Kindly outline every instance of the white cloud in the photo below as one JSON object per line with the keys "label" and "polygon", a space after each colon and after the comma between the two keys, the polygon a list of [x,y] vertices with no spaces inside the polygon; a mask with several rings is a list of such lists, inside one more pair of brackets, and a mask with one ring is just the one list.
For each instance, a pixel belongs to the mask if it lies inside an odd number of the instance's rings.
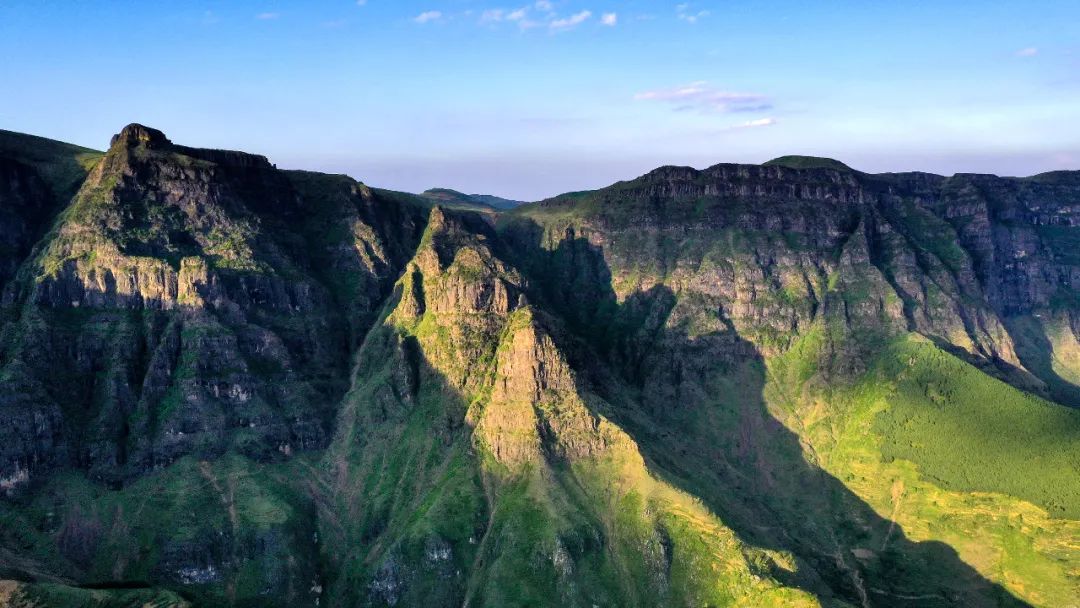
{"label": "white cloud", "polygon": [[367,2],[367,0],[356,0],[357,7],[358,6],[365,6]]}
{"label": "white cloud", "polygon": [[441,19],[442,15],[441,11],[425,11],[416,16],[413,20],[417,23],[422,24]]}
{"label": "white cloud", "polygon": [[751,128],[771,126],[776,124],[777,122],[774,118],[768,117],[770,118],[765,118],[748,121],[734,126],[734,128]]}
{"label": "white cloud", "polygon": [[554,30],[567,29],[572,28],[586,21],[592,16],[592,12],[589,10],[584,10],[568,17],[551,21],[549,27]]}
{"label": "white cloud", "polygon": [[765,95],[724,91],[710,86],[707,81],[698,81],[681,87],[653,90],[638,93],[633,97],[637,100],[657,101],[674,104],[677,111],[696,110],[703,113],[718,113],[758,111],[770,109],[773,105]]}
{"label": "white cloud", "polygon": [[535,3],[535,7],[538,11],[547,12],[551,12],[553,9],[553,3],[547,0],[539,0]]}
{"label": "white cloud", "polygon": [[[491,24],[503,22],[515,23],[523,30],[532,28],[542,24],[528,18],[529,11],[529,7],[523,7],[515,9],[508,9],[498,8],[485,10],[481,12],[480,19],[480,24]],[[472,11],[467,11],[467,15]]]}
{"label": "white cloud", "polygon": [[711,11],[705,10],[695,11],[691,10],[691,5],[688,3],[684,3],[676,5],[676,14],[677,18],[692,24],[696,23],[701,19],[709,15]]}
{"label": "white cloud", "polygon": [[601,18],[601,23],[606,26],[613,26],[617,25],[618,17],[616,13],[604,13]]}
{"label": "white cloud", "polygon": [[256,15],[256,19],[261,20],[272,20],[280,18],[280,13],[270,12],[263,12],[265,13],[260,13]]}
{"label": "white cloud", "polygon": [[1019,50],[1015,53],[1017,57],[1033,57],[1038,55],[1039,50],[1034,47],[1028,47]]}

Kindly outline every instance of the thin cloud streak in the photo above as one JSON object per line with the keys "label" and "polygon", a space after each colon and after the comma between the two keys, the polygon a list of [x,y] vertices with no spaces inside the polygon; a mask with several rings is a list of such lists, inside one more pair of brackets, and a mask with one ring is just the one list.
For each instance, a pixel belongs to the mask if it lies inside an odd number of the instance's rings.
{"label": "thin cloud streak", "polygon": [[710,15],[710,11],[706,10],[692,11],[690,3],[684,3],[676,6],[676,18],[691,24],[695,24],[700,20]]}
{"label": "thin cloud streak", "polygon": [[776,125],[777,121],[773,118],[769,117],[770,118],[765,118],[748,121],[734,126],[735,129],[743,129],[764,127]]}
{"label": "thin cloud streak", "polygon": [[705,81],[699,81],[687,85],[670,89],[663,89],[640,92],[634,96],[634,100],[674,103],[676,111],[696,110],[703,113],[721,113],[763,111],[773,107],[768,97],[760,94],[732,92],[715,89]]}
{"label": "thin cloud streak", "polygon": [[553,30],[560,30],[569,29],[581,24],[588,20],[593,14],[590,10],[583,10],[566,18],[554,20],[550,22],[549,27]]}
{"label": "thin cloud streak", "polygon": [[441,19],[443,15],[441,11],[434,10],[432,11],[426,11],[421,13],[412,19],[417,23],[423,24]]}

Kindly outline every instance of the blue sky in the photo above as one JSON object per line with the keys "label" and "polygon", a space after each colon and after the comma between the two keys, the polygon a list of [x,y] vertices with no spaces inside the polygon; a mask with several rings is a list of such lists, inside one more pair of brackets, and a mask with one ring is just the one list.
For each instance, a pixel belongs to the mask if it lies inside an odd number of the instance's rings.
{"label": "blue sky", "polygon": [[718,1],[505,0],[101,1],[0,0],[0,127],[103,148],[112,134],[131,121],[161,128],[175,141],[189,145],[240,149],[265,154],[280,166],[347,173],[372,185],[415,191],[441,186],[531,200],[573,190],[600,187],[668,163],[705,167],[718,162],[760,162],[786,153],[832,156],[862,170],[974,171],[1018,175],[1080,166],[1080,1]]}

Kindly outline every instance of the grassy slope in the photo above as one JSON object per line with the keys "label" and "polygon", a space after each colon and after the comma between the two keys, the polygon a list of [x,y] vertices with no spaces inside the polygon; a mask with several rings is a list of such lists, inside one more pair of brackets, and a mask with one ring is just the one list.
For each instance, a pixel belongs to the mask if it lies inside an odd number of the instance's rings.
{"label": "grassy slope", "polygon": [[[409,297],[439,298],[444,281],[484,280],[484,270],[464,267],[462,256],[440,277],[408,273],[400,286],[405,301],[368,339],[359,357],[354,391],[346,400],[328,467],[337,478],[336,514],[323,522],[331,553],[343,558],[343,577],[330,587],[334,602],[382,605],[366,596],[365,589],[401,589],[399,599],[404,605],[452,603],[463,592],[469,606],[622,605],[816,605],[814,599],[799,591],[782,587],[747,561],[748,549],[697,500],[650,475],[631,439],[606,420],[597,420],[599,430],[577,426],[585,407],[576,393],[548,392],[540,403],[505,402],[492,391],[505,377],[508,352],[535,321],[526,308],[504,318],[491,314],[462,319],[429,311],[416,320],[407,317]],[[520,438],[526,445],[540,423],[531,416],[548,416],[560,421],[543,449],[552,451],[560,433],[575,433],[578,442],[600,442],[596,456],[509,463],[505,456]],[[402,366],[411,348],[416,358],[417,396],[402,398]],[[424,555],[431,547],[447,547],[447,565]],[[761,553],[757,560],[783,563],[791,557]]]}
{"label": "grassy slope", "polygon": [[91,167],[103,156],[102,152],[79,146],[30,135],[0,130],[0,156],[5,156],[35,167],[60,201],[67,201],[72,197]]}
{"label": "grassy slope", "polygon": [[[913,539],[945,541],[981,572],[1038,605],[1063,606],[1080,594],[1077,511],[1077,415],[1015,390],[915,337],[891,343],[863,380],[844,386],[823,387],[817,375],[817,335],[809,332],[786,354],[769,361],[766,397],[770,410],[806,443],[807,454],[886,517],[896,520]],[[580,549],[598,528],[615,538],[615,556],[583,557],[580,582],[614,590],[642,575],[633,565],[658,522],[690,554],[706,561],[677,568],[672,580],[690,581],[710,576],[710,553],[737,560],[739,549],[722,526],[692,498],[635,471],[629,474],[611,462],[601,462],[542,476],[527,471],[504,483],[493,520],[502,543],[484,566],[488,603],[545,603],[551,601],[553,569],[537,567],[532,548],[554,551],[558,542]],[[42,559],[67,569],[62,556],[49,555],[51,540],[24,531],[34,529],[59,531],[69,522],[116,531],[118,513],[133,522],[115,538],[134,539],[106,547],[89,559],[89,571],[103,581],[120,571],[126,579],[146,576],[128,552],[135,548],[149,565],[160,535],[176,536],[229,530],[231,503],[249,530],[283,530],[298,546],[314,532],[302,525],[307,516],[293,486],[311,475],[301,460],[284,467],[261,467],[236,457],[205,467],[189,459],[117,493],[69,476],[56,479],[26,514],[3,513],[5,534],[28,534],[19,542],[41,548]],[[472,568],[478,549],[466,550],[474,533],[484,528],[484,469],[492,465],[476,454],[460,426],[448,439],[432,433],[433,421],[445,420],[447,408],[465,408],[470,401],[485,398],[483,391],[461,397],[434,381],[424,386],[410,414],[372,437],[367,448],[343,456],[365,475],[353,487],[364,508],[324,517],[324,530],[345,526],[340,542],[371,543],[368,554],[353,556],[356,575],[347,582],[365,590],[373,570],[371,558],[394,550],[417,558],[434,534],[455,544],[455,567]],[[373,399],[394,372],[390,350],[372,350],[384,365],[368,371],[358,398]],[[611,495],[569,490],[582,485],[595,489],[626,479],[626,491]],[[237,579],[252,592],[261,581],[260,572],[242,572]],[[63,186],[66,163],[51,169],[53,183]],[[429,327],[406,329],[407,337],[424,339]],[[435,574],[417,593],[434,590]],[[716,602],[733,601],[719,589]],[[57,587],[47,593],[70,593]]]}
{"label": "grassy slope", "polygon": [[[940,541],[957,550],[964,562],[1024,600],[1040,606],[1067,606],[1080,592],[1080,495],[1080,445],[1076,442],[1080,413],[1019,391],[913,335],[894,342],[863,344],[880,356],[860,378],[843,381],[818,369],[823,352],[844,346],[826,343],[823,328],[804,328],[790,349],[765,361],[768,371],[764,394],[769,412],[797,436],[807,461],[822,467],[887,521],[895,521],[911,541]],[[515,210],[508,219],[524,216],[547,226],[549,235],[562,235],[568,225],[616,220],[640,213],[638,201],[619,199],[619,183],[608,190],[572,195]],[[718,371],[710,388],[709,408],[686,423],[678,444],[655,443],[657,459],[678,464],[681,449],[691,453],[711,450],[717,435],[698,431],[702,428],[724,429],[740,423],[729,411],[756,397],[741,389],[754,381],[725,381]],[[634,240],[632,252],[616,237],[605,240],[605,255],[620,262],[612,269],[614,290],[626,298],[641,286],[667,280],[670,267],[643,259],[655,256],[648,238]],[[951,269],[958,263],[955,244],[925,218],[904,207],[897,223],[915,232],[933,237],[919,242],[936,265]],[[773,501],[780,488],[773,488],[760,497],[781,517],[807,521],[823,529],[837,524],[812,505]],[[710,256],[733,262],[748,249],[745,230],[739,243],[720,235],[709,243]],[[684,487],[706,488],[715,483],[707,470],[686,473]],[[687,249],[698,246],[684,239],[674,249],[688,260],[700,259]],[[884,554],[889,542],[860,550]],[[853,542],[843,538],[852,530],[831,530],[841,543]],[[773,453],[766,458],[779,467],[783,456]],[[751,331],[746,337],[758,345],[763,339]],[[693,214],[693,205],[686,205],[678,213]],[[860,300],[858,293],[844,293],[845,299]],[[1055,371],[1068,377],[1055,357]]]}
{"label": "grassy slope", "polygon": [[1038,399],[991,377],[915,335],[886,345],[868,373],[858,381],[844,386],[824,386],[816,374],[821,333],[812,331],[782,356],[769,361],[769,382],[765,390],[771,410],[806,443],[813,459],[884,516],[896,522],[913,541],[938,540],[955,548],[963,559],[983,575],[1037,606],[1063,606],[1080,591],[1080,574],[1073,564],[1080,563],[1080,524],[1077,520],[1080,447],[1075,440],[1080,412]]}
{"label": "grassy slope", "polygon": [[40,608],[44,606],[62,606],[66,608],[190,608],[192,604],[173,592],[151,589],[117,589],[113,590],[80,588],[50,583],[41,583],[31,584],[12,581],[0,581],[0,606],[7,608]]}
{"label": "grassy slope", "polygon": [[[171,586],[205,606],[229,605],[228,597],[264,605],[310,605],[309,582],[314,576],[314,514],[301,494],[305,465],[301,457],[283,465],[258,464],[239,456],[229,455],[211,463],[185,458],[120,490],[109,490],[76,474],[58,475],[37,492],[30,503],[17,508],[5,503],[0,511],[5,545],[20,546],[49,570],[108,587],[112,581],[142,581],[176,579]],[[189,566],[206,558],[219,565],[243,556],[241,564],[224,566],[220,579],[203,584],[181,586],[168,564]],[[217,554],[178,558],[172,556],[184,553],[190,541],[203,548],[209,544]],[[62,588],[56,587],[42,598],[62,597]]]}
{"label": "grassy slope", "polygon": [[776,158],[766,162],[762,166],[781,166],[796,169],[814,169],[823,168],[840,170],[845,171],[851,171],[850,167],[839,161],[829,158],[806,156],[790,155]]}

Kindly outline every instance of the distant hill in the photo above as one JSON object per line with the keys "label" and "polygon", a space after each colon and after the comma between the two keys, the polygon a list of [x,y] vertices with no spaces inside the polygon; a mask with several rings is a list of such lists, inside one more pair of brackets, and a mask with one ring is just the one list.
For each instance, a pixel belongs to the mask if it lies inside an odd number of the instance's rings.
{"label": "distant hill", "polygon": [[479,207],[484,210],[496,210],[503,211],[513,209],[525,203],[523,202],[490,195],[476,194],[466,194],[455,190],[444,188],[434,188],[424,192],[420,196],[452,208],[463,208],[472,209]]}
{"label": "distant hill", "polygon": [[70,199],[81,184],[89,168],[103,156],[102,152],[76,145],[57,141],[37,136],[8,131],[0,129],[0,157],[14,160],[30,166],[37,170],[42,178],[58,198],[65,200]]}
{"label": "distant hill", "polygon": [[782,156],[766,162],[762,166],[781,166],[796,169],[832,169],[846,171],[851,171],[852,169],[842,162],[829,158],[808,156],[792,155]]}

